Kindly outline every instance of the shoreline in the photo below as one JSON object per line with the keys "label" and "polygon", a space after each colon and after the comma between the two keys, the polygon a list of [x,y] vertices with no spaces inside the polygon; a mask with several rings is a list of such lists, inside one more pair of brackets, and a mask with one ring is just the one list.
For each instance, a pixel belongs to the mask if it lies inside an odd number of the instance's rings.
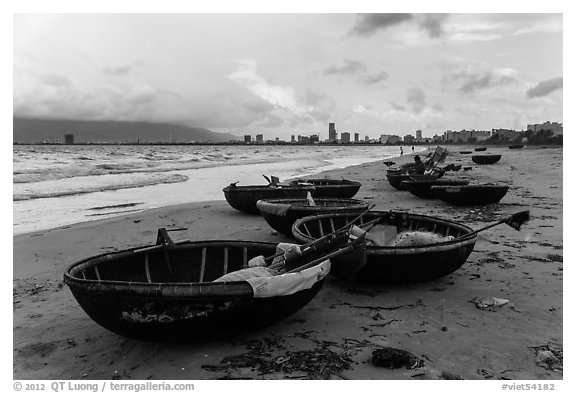
{"label": "shoreline", "polygon": [[[476,182],[499,181],[510,185],[510,191],[499,204],[480,208],[457,208],[436,200],[424,200],[392,188],[385,179],[386,167],[379,161],[321,173],[361,180],[362,186],[355,198],[376,204],[375,210],[400,210],[455,220],[473,228],[479,228],[517,211],[529,209],[533,218],[518,233],[504,224],[482,233],[464,267],[448,276],[429,282],[399,286],[350,285],[332,276],[311,303],[292,316],[263,330],[222,341],[160,344],[127,339],[101,328],[84,313],[62,281],[62,275],[69,264],[86,257],[154,243],[158,227],[188,229],[170,233],[174,241],[220,239],[280,242],[289,240],[272,230],[260,216],[243,214],[229,207],[226,201],[201,202],[158,208],[121,217],[113,217],[13,237],[13,378],[18,379],[46,379],[213,380],[223,378],[258,379],[285,379],[299,375],[281,373],[259,374],[257,369],[239,367],[217,372],[201,367],[205,365],[218,365],[227,356],[248,353],[255,342],[261,343],[270,359],[301,351],[328,348],[353,360],[349,368],[341,372],[341,378],[359,380],[438,380],[446,373],[466,379],[561,380],[563,371],[538,366],[534,348],[546,345],[561,349],[563,344],[563,259],[562,150],[544,149],[511,151],[507,150],[500,164],[484,166],[469,165],[470,157],[454,153],[445,162],[473,166],[471,171],[451,173],[445,176],[466,177]],[[394,370],[376,367],[371,361],[372,350],[386,346],[404,349],[424,360],[424,367],[412,370],[403,368]],[[509,303],[495,311],[479,310],[472,302],[473,298],[504,297]],[[398,164],[411,160],[412,154],[405,154],[401,159],[394,159]]]}
{"label": "shoreline", "polygon": [[[85,220],[67,223],[60,225],[32,230],[23,229],[16,232],[13,225],[13,236],[17,236],[51,230],[87,222],[97,221],[123,217],[156,209],[168,207],[176,207],[182,204],[211,202],[214,201],[225,201],[223,194],[218,194],[221,198],[215,198],[213,193],[210,198],[181,203],[172,203],[162,206],[141,206],[143,208],[128,212],[111,211],[104,213],[111,216],[112,217],[96,218],[89,218],[104,215],[102,212],[97,215],[84,215]],[[383,161],[383,159],[379,159],[375,161],[370,161],[343,167],[339,167],[337,163],[330,162],[329,164],[315,168],[315,169],[303,175],[281,179],[285,181],[296,178],[301,178],[327,174],[334,171],[338,171],[353,167],[376,162]],[[112,207],[126,205],[138,206],[147,204],[146,202],[126,201],[122,200],[122,203],[106,203],[107,207]],[[230,166],[216,166],[208,168],[200,168],[199,170],[207,170],[217,172],[221,170],[225,171],[227,167],[238,168],[241,164]],[[176,184],[158,184],[155,186],[166,187],[177,187],[181,188],[186,186],[190,179],[189,177],[186,181]],[[116,190],[123,191],[133,192],[139,188],[132,188],[124,190]],[[255,166],[268,164],[251,163],[246,166]],[[402,156],[392,156],[384,160],[396,159]],[[404,156],[409,156],[416,153],[405,153]],[[223,184],[218,190],[219,191],[228,184]],[[335,167],[330,169],[321,169],[327,167]],[[187,171],[175,171],[180,173],[184,173]],[[18,201],[24,203],[26,201]]]}

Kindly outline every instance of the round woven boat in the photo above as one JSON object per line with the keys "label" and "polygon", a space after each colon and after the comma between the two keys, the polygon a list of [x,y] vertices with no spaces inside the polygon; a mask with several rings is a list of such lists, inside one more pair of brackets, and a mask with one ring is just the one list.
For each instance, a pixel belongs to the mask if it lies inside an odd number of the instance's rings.
{"label": "round woven boat", "polygon": [[463,206],[474,206],[485,205],[499,202],[506,194],[509,190],[509,186],[493,185],[466,185],[462,186],[432,186],[431,189],[433,196],[446,202],[454,205]]}
{"label": "round woven boat", "polygon": [[431,187],[434,186],[454,186],[465,185],[470,184],[468,180],[437,179],[435,180],[421,180],[409,181],[403,182],[404,188],[414,195],[426,199],[432,199],[436,197],[432,194]]}
{"label": "round woven boat", "polygon": [[324,214],[334,212],[355,212],[367,209],[368,203],[364,201],[353,199],[321,198],[314,198],[315,206],[310,206],[307,199],[295,199],[266,199],[257,201],[257,207],[262,215],[270,226],[277,231],[289,237],[293,237],[292,232],[292,225],[296,220],[306,216],[318,214]]}
{"label": "round woven boat", "polygon": [[404,192],[406,189],[404,185],[404,182],[415,180],[435,180],[441,178],[445,172],[434,173],[436,174],[421,175],[411,174],[404,172],[395,172],[387,171],[387,179],[390,184],[395,188]]}
{"label": "round woven boat", "polygon": [[478,152],[482,151],[486,151],[487,149],[487,147],[476,147],[474,150]]}
{"label": "round woven boat", "polygon": [[[82,260],[70,266],[64,275],[64,282],[68,285],[79,304],[92,319],[103,327],[121,335],[146,340],[162,341],[167,340],[202,340],[209,337],[231,336],[247,331],[261,328],[288,316],[306,305],[322,287],[325,277],[318,276],[318,280],[310,288],[300,288],[290,295],[267,297],[256,297],[252,285],[246,280],[213,282],[224,275],[247,267],[249,260],[260,255],[271,256],[276,252],[276,243],[237,241],[202,241],[142,247],[104,254]],[[311,263],[303,272],[317,268],[323,252],[312,252],[294,262],[291,268]]]}
{"label": "round woven boat", "polygon": [[305,198],[309,191],[313,196],[316,188],[311,185],[307,185],[271,186],[261,186],[257,185],[239,186],[232,184],[223,189],[225,197],[230,206],[237,210],[258,215],[259,211],[256,206],[257,201],[261,199],[286,198]]}
{"label": "round woven boat", "polygon": [[304,182],[313,185],[315,188],[314,196],[318,198],[351,198],[355,196],[359,190],[361,186],[360,182],[343,179],[334,179],[320,178],[314,179],[299,179],[290,183],[295,183]]}
{"label": "round woven boat", "polygon": [[497,162],[501,159],[502,155],[473,155],[472,157],[472,161],[480,165],[486,165],[493,164]]}
{"label": "round woven boat", "polygon": [[[463,265],[472,251],[477,237],[471,228],[456,222],[434,217],[395,211],[385,212],[372,211],[365,214],[355,225],[362,226],[379,218],[378,224],[397,234],[409,231],[419,231],[433,233],[443,237],[451,237],[455,239],[433,244],[401,247],[389,246],[377,246],[364,243],[362,247],[356,247],[353,251],[333,259],[332,272],[349,280],[379,283],[402,283],[432,280],[452,273]],[[323,233],[328,233],[334,229],[342,228],[359,215],[351,213],[336,213],[305,217],[296,221],[293,226],[293,234],[298,241],[305,243],[321,237]]]}

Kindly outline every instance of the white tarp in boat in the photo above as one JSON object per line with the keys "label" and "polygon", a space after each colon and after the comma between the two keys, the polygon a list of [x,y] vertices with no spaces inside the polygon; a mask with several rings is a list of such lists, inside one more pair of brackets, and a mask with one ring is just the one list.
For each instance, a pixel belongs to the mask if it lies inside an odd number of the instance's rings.
{"label": "white tarp in boat", "polygon": [[[231,272],[213,281],[216,282],[247,281],[253,289],[255,298],[263,298],[290,295],[310,288],[328,275],[331,265],[329,259],[319,264],[299,272],[279,274],[277,270],[260,265],[264,262],[264,257],[258,256],[249,261],[250,267],[243,269]],[[287,243],[279,243],[276,250],[281,250],[288,254],[298,253],[300,249],[298,245]],[[275,263],[283,257],[276,257],[272,263]]]}

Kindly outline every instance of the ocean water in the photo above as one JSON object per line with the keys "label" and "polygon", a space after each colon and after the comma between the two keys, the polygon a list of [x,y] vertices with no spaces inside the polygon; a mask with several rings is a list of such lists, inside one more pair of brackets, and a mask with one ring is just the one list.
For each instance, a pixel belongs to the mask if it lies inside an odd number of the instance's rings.
{"label": "ocean water", "polygon": [[183,203],[225,199],[222,188],[235,181],[240,185],[267,184],[262,174],[278,176],[281,180],[398,156],[399,147],[377,146],[277,146],[260,145],[238,146],[66,145],[14,145],[13,150],[13,234],[19,234],[108,217],[159,207]]}

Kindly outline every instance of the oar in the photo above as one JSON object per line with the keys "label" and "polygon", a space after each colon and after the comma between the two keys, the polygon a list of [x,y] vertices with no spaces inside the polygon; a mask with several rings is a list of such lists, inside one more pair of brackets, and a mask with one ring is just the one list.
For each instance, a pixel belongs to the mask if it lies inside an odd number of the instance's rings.
{"label": "oar", "polygon": [[484,231],[488,229],[504,223],[515,229],[519,231],[521,226],[530,219],[529,210],[524,210],[526,211],[521,211],[512,215],[508,217],[486,226],[464,235],[459,238],[461,238],[474,236],[480,232]]}
{"label": "oar", "polygon": [[347,252],[353,249],[357,244],[361,243],[364,239],[364,234],[356,239],[348,243],[346,247],[339,249],[333,252],[315,260],[293,269],[285,273],[292,273],[299,272],[308,268],[316,265],[326,260],[337,256]]}
{"label": "oar", "polygon": [[[375,204],[371,205],[357,217],[344,226],[335,231],[306,244],[302,245],[301,248],[302,250],[310,248],[318,244],[331,237],[333,237],[338,234],[344,232],[349,228],[356,222],[362,218],[368,212],[375,207]],[[267,264],[268,263],[279,256],[285,255],[283,251],[275,254],[264,259]]]}

